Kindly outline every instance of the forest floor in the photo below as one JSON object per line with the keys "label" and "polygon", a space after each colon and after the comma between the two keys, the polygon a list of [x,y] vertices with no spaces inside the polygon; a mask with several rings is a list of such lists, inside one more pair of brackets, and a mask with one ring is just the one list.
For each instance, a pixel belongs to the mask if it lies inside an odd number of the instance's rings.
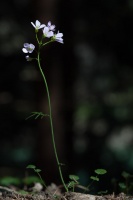
{"label": "forest floor", "polygon": [[0,200],[133,200],[133,196],[127,196],[126,194],[122,193],[121,193],[118,195],[113,194],[109,195],[102,195],[100,196],[87,194],[72,192],[67,192],[63,194],[57,192],[57,194],[56,195],[51,193],[51,194],[46,193],[48,192],[39,191],[41,192],[32,193],[22,194],[11,189],[6,187],[0,186]]}

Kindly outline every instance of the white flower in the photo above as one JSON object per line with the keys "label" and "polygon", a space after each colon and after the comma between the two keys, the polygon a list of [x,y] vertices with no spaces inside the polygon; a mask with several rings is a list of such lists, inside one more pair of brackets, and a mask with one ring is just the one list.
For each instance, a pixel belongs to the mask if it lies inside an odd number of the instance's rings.
{"label": "white flower", "polygon": [[43,24],[41,24],[37,19],[35,23],[35,25],[32,21],[31,23],[36,30],[43,28],[47,25]]}
{"label": "white flower", "polygon": [[50,29],[48,27],[44,27],[43,31],[43,35],[48,38],[52,37],[54,35],[52,30],[51,32]]}
{"label": "white flower", "polygon": [[55,31],[55,25],[51,25],[51,21],[49,21],[47,25],[47,27],[50,29],[48,30]]}
{"label": "white flower", "polygon": [[24,48],[22,48],[22,51],[25,53],[32,53],[35,48],[36,47],[32,44],[26,43],[24,43]]}
{"label": "white flower", "polygon": [[55,37],[53,37],[55,41],[62,43],[63,43],[63,39],[62,36],[63,38],[63,33],[59,33],[59,30],[58,33],[53,36]]}
{"label": "white flower", "polygon": [[25,57],[27,61],[31,61],[32,60],[31,56],[30,58],[28,54],[26,57]]}

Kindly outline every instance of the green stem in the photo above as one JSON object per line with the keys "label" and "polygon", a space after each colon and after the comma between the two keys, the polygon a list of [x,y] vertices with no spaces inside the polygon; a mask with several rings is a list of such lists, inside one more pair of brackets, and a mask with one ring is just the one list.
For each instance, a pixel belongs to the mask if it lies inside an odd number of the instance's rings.
{"label": "green stem", "polygon": [[36,39],[39,45],[39,41],[38,36],[36,31]]}
{"label": "green stem", "polygon": [[39,177],[41,181],[45,188],[47,188],[47,187],[40,174],[41,173],[39,173],[35,171]]}
{"label": "green stem", "polygon": [[38,63],[39,68],[45,84],[47,95],[48,99],[49,113],[50,124],[51,128],[52,140],[54,150],[55,156],[59,171],[60,177],[64,187],[68,193],[68,189],[64,181],[61,168],[61,164],[60,164],[56,148],[55,139],[53,127],[52,117],[51,104],[49,91],[47,82],[45,76],[41,67],[40,60],[40,49],[39,49],[37,57]]}
{"label": "green stem", "polygon": [[49,41],[44,43],[42,46],[44,46],[52,42],[55,42],[52,40]]}

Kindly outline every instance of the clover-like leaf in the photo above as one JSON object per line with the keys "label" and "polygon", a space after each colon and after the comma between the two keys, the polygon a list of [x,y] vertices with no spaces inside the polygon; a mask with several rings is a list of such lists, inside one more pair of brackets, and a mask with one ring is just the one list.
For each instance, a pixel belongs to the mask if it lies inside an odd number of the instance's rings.
{"label": "clover-like leaf", "polygon": [[119,186],[121,189],[125,189],[126,187],[125,183],[121,182],[120,181]]}
{"label": "clover-like leaf", "polygon": [[79,181],[79,177],[75,175],[69,175],[69,178],[74,181],[77,182],[78,179]]}
{"label": "clover-like leaf", "polygon": [[123,171],[121,175],[126,179],[130,177],[133,177],[132,175],[124,171]]}
{"label": "clover-like leaf", "polygon": [[3,185],[8,186],[13,185],[17,185],[21,184],[21,180],[19,178],[10,176],[6,176],[0,179],[0,184]]}
{"label": "clover-like leaf", "polygon": [[34,165],[29,165],[25,168],[30,169],[36,169],[36,166]]}
{"label": "clover-like leaf", "polygon": [[41,173],[41,169],[35,169],[35,172],[39,173],[40,171]]}
{"label": "clover-like leaf", "polygon": [[30,185],[34,183],[38,183],[36,182],[40,183],[39,182],[41,183],[40,178],[37,176],[28,176],[23,179],[23,183],[26,185]]}
{"label": "clover-like leaf", "polygon": [[101,175],[106,174],[108,172],[104,169],[96,169],[95,172],[96,174]]}
{"label": "clover-like leaf", "polygon": [[74,187],[74,186],[78,184],[73,181],[71,181],[69,182],[67,187],[70,188]]}
{"label": "clover-like leaf", "polygon": [[99,181],[99,178],[94,176],[92,176],[89,178],[95,181]]}
{"label": "clover-like leaf", "polygon": [[17,192],[21,195],[25,195],[29,194],[29,192],[24,190],[20,190]]}

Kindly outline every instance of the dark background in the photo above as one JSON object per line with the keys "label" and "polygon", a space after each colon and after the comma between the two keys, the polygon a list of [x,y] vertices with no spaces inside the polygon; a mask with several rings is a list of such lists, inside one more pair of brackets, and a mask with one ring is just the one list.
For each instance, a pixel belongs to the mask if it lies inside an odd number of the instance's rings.
{"label": "dark background", "polygon": [[49,123],[47,118],[35,120],[24,120],[33,111],[38,111],[47,112],[47,98],[45,88],[37,66],[36,62],[27,62],[22,51],[23,43],[27,42],[36,44],[34,29],[30,23],[37,19],[46,25],[49,20],[56,25],[56,30],[63,33],[64,43],[63,45],[56,42],[43,49],[42,56],[42,67],[47,78],[51,96],[54,126],[57,148],[59,156],[61,162],[66,164],[63,168],[63,173],[66,180],[68,180],[68,174],[77,174],[80,178],[81,184],[86,185],[90,182],[89,176],[94,175],[94,170],[98,168],[103,168],[107,169],[108,173],[102,177],[100,184],[96,184],[97,190],[104,190],[108,189],[109,192],[115,191],[114,185],[111,181],[115,178],[117,182],[121,181],[121,174],[123,170],[133,174],[133,28],[133,0],[96,0],[92,1],[88,0],[27,0],[19,1],[15,0],[9,1],[2,0],[0,3],[0,133],[0,177],[9,175],[25,177],[26,166],[33,163],[42,169],[42,175],[48,184],[52,182],[60,185],[60,180],[51,142],[51,135]]}

